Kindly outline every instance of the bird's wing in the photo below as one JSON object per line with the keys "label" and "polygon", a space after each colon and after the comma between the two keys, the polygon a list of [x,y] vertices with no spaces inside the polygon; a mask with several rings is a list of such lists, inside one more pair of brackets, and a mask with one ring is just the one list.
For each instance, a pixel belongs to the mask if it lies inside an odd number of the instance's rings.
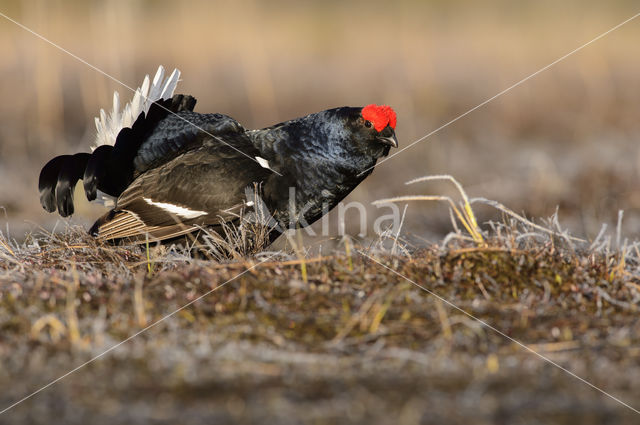
{"label": "bird's wing", "polygon": [[96,149],[89,160],[83,177],[87,199],[94,200],[97,189],[113,196],[118,196],[132,183],[135,178],[149,170],[167,163],[185,152],[213,143],[232,145],[239,142],[238,138],[245,134],[245,129],[236,120],[221,114],[201,114],[192,112],[196,101],[192,96],[177,95],[170,99],[154,103],[146,114],[141,114],[131,127],[122,129],[117,137],[115,145],[111,148],[106,146]]}
{"label": "bird's wing", "polygon": [[[90,200],[95,199],[97,189],[113,196],[119,196],[139,173],[136,169],[134,162],[139,150],[143,147],[151,135],[155,134],[163,121],[181,113],[191,113],[197,101],[193,97],[184,95],[176,95],[169,99],[158,101],[152,104],[147,113],[141,113],[131,126],[123,128],[119,133],[113,146],[105,145],[98,147],[92,154],[88,161],[83,178],[86,196]],[[164,139],[168,144],[172,144],[172,138],[181,135],[167,134]],[[192,137],[183,135],[184,139],[188,140]],[[168,157],[165,162],[172,158]]]}
{"label": "bird's wing", "polygon": [[100,145],[90,154],[86,153],[56,157],[47,163],[40,173],[39,185],[41,205],[50,213],[57,209],[62,216],[73,215],[73,188],[79,179],[83,179],[86,197],[91,201],[95,200],[99,191],[117,198],[133,181],[136,177],[149,170],[167,163],[179,155],[207,143],[211,144],[217,141],[222,144],[235,142],[221,142],[230,135],[242,136],[245,130],[238,122],[222,114],[199,114],[192,112],[196,102],[193,97],[185,95],[176,95],[169,99],[160,100],[152,104],[147,113],[141,113],[132,125],[123,129],[119,132],[114,145]]}
{"label": "bird's wing", "polygon": [[[153,240],[170,238],[194,231],[200,226],[213,226],[238,219],[247,203],[245,189],[254,183],[260,184],[273,175],[271,171],[262,167],[254,161],[230,147],[214,141],[211,145],[203,146],[180,155],[167,163],[143,173],[120,195],[115,209],[97,221],[91,231],[100,239],[106,240],[128,238],[135,241],[143,241],[148,237]],[[254,153],[247,138],[238,136],[235,140],[225,139],[243,152]]]}
{"label": "bird's wing", "polygon": [[[176,95],[171,98],[155,102],[147,114],[141,113],[131,128],[125,128],[120,131],[116,140],[118,147],[107,144],[103,144],[94,149],[92,153],[80,153],[73,155],[64,155],[53,158],[42,168],[39,178],[40,203],[47,211],[52,212],[57,209],[62,216],[72,215],[74,211],[73,200],[73,188],[79,179],[83,179],[87,198],[91,201],[95,199],[98,190],[113,196],[118,196],[133,179],[133,158],[144,139],[144,135],[156,126],[167,114],[193,110],[196,101],[193,97],[184,95]],[[142,135],[139,139],[132,137]]]}
{"label": "bird's wing", "polygon": [[[131,138],[142,141],[137,148],[133,161],[135,171],[138,175],[167,162],[184,152],[201,147],[205,144],[217,144],[231,146],[235,143],[245,143],[238,137],[243,135],[246,131],[242,125],[232,118],[219,113],[209,114],[202,114],[186,111],[179,114],[170,115],[153,125],[152,131],[135,131]],[[130,144],[123,140],[123,145]]]}

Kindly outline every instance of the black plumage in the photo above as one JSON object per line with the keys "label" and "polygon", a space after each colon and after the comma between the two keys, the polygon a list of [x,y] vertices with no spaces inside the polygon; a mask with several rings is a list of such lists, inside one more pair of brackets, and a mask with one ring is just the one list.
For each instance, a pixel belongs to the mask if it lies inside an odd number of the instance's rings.
{"label": "black plumage", "polygon": [[195,100],[192,96],[177,95],[154,103],[146,114],[142,113],[130,128],[124,128],[119,132],[114,145],[101,145],[93,152],[59,156],[48,162],[41,171],[39,184],[41,204],[48,211],[67,216],[73,213],[73,186],[82,178],[87,198],[92,201],[100,191],[117,198],[114,208],[96,221],[90,232],[102,240],[163,240],[192,232],[203,226],[218,226],[223,222],[235,222],[244,210],[256,205],[247,195],[252,190],[259,190],[260,201],[279,225],[272,230],[271,240],[289,226],[311,224],[344,198],[370,173],[379,158],[387,155],[391,146],[397,147],[394,129],[396,118],[391,108],[372,105],[362,108],[344,107],[327,110],[258,130],[247,130],[235,120],[222,114],[202,114],[193,112]]}

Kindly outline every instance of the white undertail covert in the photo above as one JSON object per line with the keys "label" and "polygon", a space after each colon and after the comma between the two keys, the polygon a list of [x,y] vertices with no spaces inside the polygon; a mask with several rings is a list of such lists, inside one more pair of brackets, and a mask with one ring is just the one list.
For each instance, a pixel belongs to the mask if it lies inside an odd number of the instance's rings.
{"label": "white undertail covert", "polygon": [[100,116],[95,118],[97,132],[95,142],[91,147],[92,151],[99,146],[106,144],[109,145],[114,145],[117,136],[121,129],[131,126],[142,112],[146,113],[154,102],[163,99],[172,98],[181,74],[178,69],[174,69],[170,76],[165,79],[165,70],[163,66],[159,66],[154,78],[150,83],[150,76],[146,75],[141,86],[135,92],[133,99],[128,103],[121,110],[120,105],[119,93],[115,90],[113,98],[113,106],[111,112],[108,116],[104,109],[100,109]]}

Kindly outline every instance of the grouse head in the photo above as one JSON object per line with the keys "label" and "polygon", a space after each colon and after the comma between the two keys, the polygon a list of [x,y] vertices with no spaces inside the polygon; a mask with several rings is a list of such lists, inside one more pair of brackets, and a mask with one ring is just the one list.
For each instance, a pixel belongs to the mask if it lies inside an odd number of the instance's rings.
{"label": "grouse head", "polygon": [[395,134],[396,118],[396,113],[390,106],[370,104],[361,109],[359,116],[355,121],[355,126],[357,129],[357,135],[356,140],[364,146],[374,152],[379,152],[381,156],[387,156],[391,147],[398,148],[398,142]]}
{"label": "grouse head", "polygon": [[391,147],[398,148],[398,143],[395,133],[396,115],[392,107],[371,104],[364,107],[344,107],[326,111],[330,115],[335,115],[326,120],[329,124],[329,131],[327,148],[334,152],[334,158],[338,156],[352,165],[360,171],[372,167],[378,159],[388,155]]}
{"label": "grouse head", "polygon": [[282,143],[293,150],[292,155],[299,156],[302,160],[323,158],[340,163],[350,163],[354,169],[364,167],[360,171],[373,165],[381,157],[388,155],[391,147],[399,147],[395,133],[396,115],[391,107],[371,104],[364,107],[340,107],[327,110],[290,121],[262,130],[263,134],[269,134],[276,144]]}

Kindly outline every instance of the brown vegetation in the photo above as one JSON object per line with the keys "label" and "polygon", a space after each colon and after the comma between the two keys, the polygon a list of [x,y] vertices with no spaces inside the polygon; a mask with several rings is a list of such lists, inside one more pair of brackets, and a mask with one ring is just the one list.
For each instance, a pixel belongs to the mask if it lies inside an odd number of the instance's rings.
{"label": "brown vegetation", "polygon": [[[635,407],[640,400],[640,330],[637,318],[640,299],[637,245],[615,251],[611,238],[603,237],[588,247],[514,224],[484,231],[483,245],[453,237],[446,243],[399,256],[360,246],[346,254],[304,259],[308,282],[303,282],[300,259],[275,251],[232,262],[198,260],[177,248],[114,247],[98,245],[81,231],[70,229],[62,234],[32,237],[19,246],[3,237],[0,252],[0,381],[3,408],[133,335],[130,340],[1,416],[0,421],[47,423],[53,414],[66,423],[186,423],[242,421],[252,423],[387,423],[390,417],[397,423],[577,423],[635,423],[636,414],[468,316],[474,316]],[[424,290],[431,291],[465,311],[452,308]]]}

